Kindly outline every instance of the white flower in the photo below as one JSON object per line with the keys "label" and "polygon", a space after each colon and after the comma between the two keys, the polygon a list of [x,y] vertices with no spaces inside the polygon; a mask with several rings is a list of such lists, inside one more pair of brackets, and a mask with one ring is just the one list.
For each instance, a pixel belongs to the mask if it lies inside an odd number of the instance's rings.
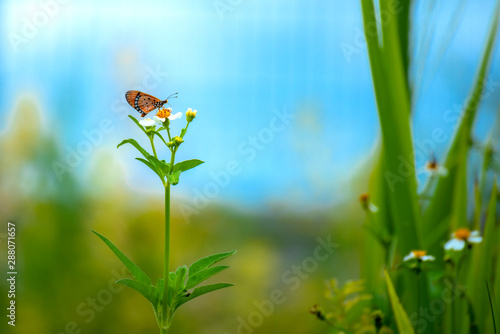
{"label": "white flower", "polygon": [[403,261],[408,261],[414,259],[416,259],[420,261],[434,261],[435,259],[435,257],[430,255],[426,255],[426,251],[424,250],[412,250],[408,255],[404,257]]}
{"label": "white flower", "polygon": [[425,167],[426,171],[431,174],[440,176],[445,177],[448,175],[448,171],[446,168],[439,164],[435,161],[431,161],[427,163]]}
{"label": "white flower", "polygon": [[445,250],[451,250],[460,251],[468,244],[476,244],[482,242],[482,237],[479,231],[471,231],[466,228],[460,228],[451,234],[452,239],[447,242],[444,246]]}
{"label": "white flower", "polygon": [[168,117],[170,121],[171,120],[180,119],[182,117],[182,113],[180,112],[177,113]]}
{"label": "white flower", "polygon": [[141,124],[141,125],[147,127],[155,125],[156,123],[155,121],[149,118],[145,118],[147,119],[144,119],[138,122]]}
{"label": "white flower", "polygon": [[434,158],[426,163],[425,167],[419,169],[418,174],[424,173],[428,173],[428,174],[442,177],[446,177],[448,175],[448,171],[446,168],[439,164],[437,162]]}
{"label": "white flower", "polygon": [[160,109],[157,114],[158,115],[154,116],[155,120],[162,123],[165,122],[166,118],[167,118],[171,121],[182,117],[182,113],[181,112],[175,113],[177,114],[172,115],[172,110],[171,108],[167,108],[165,109]]}

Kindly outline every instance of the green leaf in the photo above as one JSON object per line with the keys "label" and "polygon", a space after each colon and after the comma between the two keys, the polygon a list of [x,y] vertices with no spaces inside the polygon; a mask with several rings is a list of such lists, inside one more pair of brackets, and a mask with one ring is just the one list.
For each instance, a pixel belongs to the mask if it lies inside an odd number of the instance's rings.
{"label": "green leaf", "polygon": [[148,135],[148,133],[146,129],[142,126],[136,118],[130,115],[128,115],[129,118],[133,120],[136,125],[147,135]]}
{"label": "green leaf", "polygon": [[391,304],[399,333],[414,334],[414,330],[408,317],[400,302],[393,285],[390,277],[387,271],[388,270],[384,270],[387,287]]}
{"label": "green leaf", "polygon": [[176,307],[177,308],[184,304],[185,303],[195,298],[210,292],[214,291],[228,287],[233,286],[233,284],[227,283],[215,283],[217,284],[213,284],[200,287],[194,289],[192,293],[188,295],[181,298]]}
{"label": "green leaf", "polygon": [[147,158],[158,170],[162,172],[163,175],[165,175],[169,173],[170,168],[170,164],[163,161],[161,161],[154,156],[153,155],[149,155]]}
{"label": "green leaf", "polygon": [[216,266],[208,268],[207,268],[198,272],[195,274],[191,276],[191,274],[189,277],[185,288],[188,290],[196,286],[202,282],[222,271],[229,268],[229,266]]}
{"label": "green leaf", "polygon": [[493,184],[492,190],[487,212],[486,220],[484,226],[483,240],[481,244],[475,245],[472,249],[475,269],[471,271],[470,277],[468,283],[470,286],[470,298],[474,308],[475,313],[478,319],[478,325],[482,333],[487,331],[485,325],[488,319],[488,312],[486,300],[487,296],[484,287],[484,282],[494,274],[494,258],[496,257],[498,244],[498,238],[496,222],[497,188],[496,179]]}
{"label": "green leaf", "polygon": [[121,252],[111,241],[102,235],[97,232],[93,230],[91,231],[96,234],[113,252],[127,268],[136,280],[146,285],[151,285],[151,281],[149,277],[136,265]]}
{"label": "green leaf", "polygon": [[186,278],[188,270],[188,269],[185,265],[180,267],[179,267],[176,272],[176,277],[175,290],[177,291],[181,291],[185,289]]}
{"label": "green leaf", "polygon": [[137,291],[143,295],[148,301],[150,301],[153,306],[156,307],[158,301],[158,297],[156,288],[155,287],[151,285],[147,285],[137,281],[130,279],[121,279],[115,282],[116,283],[125,285]]}
{"label": "green leaf", "polygon": [[185,135],[187,131],[186,127],[185,129],[184,127],[181,131],[180,137],[183,138]]}
{"label": "green leaf", "polygon": [[127,140],[123,140],[120,144],[117,145],[117,149],[118,148],[123,145],[128,143],[129,144],[133,145],[146,159],[150,154],[147,151],[138,144],[136,140],[132,139],[125,139]]}
{"label": "green leaf", "polygon": [[155,165],[154,166],[151,162],[141,158],[134,158],[139,161],[140,161],[150,168],[153,172],[159,176],[162,181],[163,182],[164,182],[162,174],[158,172],[158,171]]}
{"label": "green leaf", "polygon": [[173,185],[177,185],[179,183],[179,179],[181,172],[179,169],[178,171],[174,172],[172,173],[174,174],[167,174],[168,181]]}
{"label": "green leaf", "polygon": [[228,252],[214,254],[200,259],[194,262],[189,268],[189,276],[192,276],[201,271],[219,262],[236,253],[236,250]]}
{"label": "green leaf", "polygon": [[[454,196],[450,196],[450,194],[459,194],[465,198],[467,193],[466,185],[466,181],[463,180],[466,174],[467,158],[467,150],[476,114],[486,86],[485,84],[490,66],[500,17],[500,1],[496,6],[490,28],[487,42],[482,54],[481,62],[471,92],[468,96],[468,100],[464,111],[443,165],[448,171],[448,176],[444,178],[439,178],[435,189],[433,198],[424,214],[424,220],[426,224],[426,236],[436,226],[445,222],[450,213],[454,213],[453,218],[462,219],[463,212],[467,213],[466,208],[461,206]],[[433,248],[428,251],[438,257],[442,254],[442,247],[438,244]],[[443,240],[447,235],[442,235]]]}
{"label": "green leaf", "polygon": [[178,171],[183,172],[198,166],[204,163],[205,162],[200,160],[194,159],[190,159],[192,160],[188,160],[180,162],[174,165],[173,170],[174,173]]}
{"label": "green leaf", "polygon": [[498,333],[498,326],[500,326],[500,314],[498,308],[498,304],[496,300],[495,294],[491,283],[489,280],[486,280],[487,289],[489,300],[490,307],[492,315],[493,324],[494,332],[495,334]]}

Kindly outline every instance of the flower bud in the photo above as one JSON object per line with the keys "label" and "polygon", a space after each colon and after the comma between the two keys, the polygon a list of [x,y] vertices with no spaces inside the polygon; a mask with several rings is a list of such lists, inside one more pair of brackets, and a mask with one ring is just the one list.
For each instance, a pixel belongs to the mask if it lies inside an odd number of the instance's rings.
{"label": "flower bud", "polygon": [[192,108],[188,108],[188,110],[186,112],[186,118],[188,122],[190,122],[196,117],[197,111],[198,110],[192,110]]}
{"label": "flower bud", "polygon": [[175,146],[179,146],[180,144],[184,142],[184,141],[181,137],[177,136],[173,138],[172,141],[173,142]]}

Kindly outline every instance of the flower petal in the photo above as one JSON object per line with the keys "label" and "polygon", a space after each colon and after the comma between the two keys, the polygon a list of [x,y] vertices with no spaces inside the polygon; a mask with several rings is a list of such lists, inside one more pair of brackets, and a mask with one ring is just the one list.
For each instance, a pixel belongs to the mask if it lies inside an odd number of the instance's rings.
{"label": "flower petal", "polygon": [[435,259],[435,257],[430,255],[424,255],[426,256],[422,256],[421,259],[423,261],[434,261]]}
{"label": "flower petal", "polygon": [[373,213],[375,213],[379,211],[378,207],[372,203],[369,203],[369,211]]}
{"label": "flower petal", "polygon": [[480,231],[476,230],[470,232],[470,237],[480,236]]}
{"label": "flower petal", "polygon": [[155,121],[149,118],[139,121],[140,124],[147,127],[155,125]]}
{"label": "flower petal", "polygon": [[177,113],[172,115],[168,117],[170,119],[168,120],[173,120],[178,119],[182,117],[182,113],[180,112]]}
{"label": "flower petal", "polygon": [[411,252],[406,256],[404,257],[403,261],[408,261],[412,259],[416,258],[416,257],[413,252]]}
{"label": "flower petal", "polygon": [[157,122],[161,122],[161,123],[165,122],[166,118],[161,118],[157,116],[154,116],[154,118]]}
{"label": "flower petal", "polygon": [[449,240],[444,246],[445,250],[450,250],[450,249],[458,251],[462,250],[465,246],[465,241],[458,239],[452,238],[454,239]]}
{"label": "flower petal", "polygon": [[441,166],[440,165],[436,171],[436,174],[440,176],[445,177],[448,175],[448,171],[445,167]]}
{"label": "flower petal", "polygon": [[474,243],[476,244],[482,242],[483,239],[482,236],[471,236],[466,240],[470,243]]}

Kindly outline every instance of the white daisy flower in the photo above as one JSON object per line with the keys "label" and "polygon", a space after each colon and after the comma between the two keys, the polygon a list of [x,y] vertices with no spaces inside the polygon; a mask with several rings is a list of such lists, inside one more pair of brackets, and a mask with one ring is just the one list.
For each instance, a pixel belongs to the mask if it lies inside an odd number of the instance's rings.
{"label": "white daisy flower", "polygon": [[182,117],[182,113],[181,112],[175,113],[177,114],[172,115],[172,109],[170,108],[166,108],[164,109],[160,109],[156,115],[154,117],[157,122],[161,122],[161,123],[165,122],[166,118],[167,118],[172,121],[173,120],[178,119]]}
{"label": "white daisy flower", "polygon": [[446,168],[439,164],[438,165],[437,161],[434,159],[426,163],[425,170],[425,171],[431,174],[439,176],[445,177],[448,175],[448,171]]}
{"label": "white daisy flower", "polygon": [[147,119],[144,119],[138,122],[141,124],[141,125],[147,127],[155,125],[156,123],[155,121],[149,118],[145,118]]}
{"label": "white daisy flower", "polygon": [[479,231],[471,231],[467,228],[460,228],[451,234],[452,239],[447,242],[444,246],[445,250],[451,250],[460,251],[464,249],[467,244],[476,244],[482,242],[482,237]]}
{"label": "white daisy flower", "polygon": [[427,251],[423,250],[412,250],[408,255],[404,257],[403,261],[409,261],[415,259],[416,259],[419,261],[434,261],[435,259],[435,257],[430,255],[426,255]]}

